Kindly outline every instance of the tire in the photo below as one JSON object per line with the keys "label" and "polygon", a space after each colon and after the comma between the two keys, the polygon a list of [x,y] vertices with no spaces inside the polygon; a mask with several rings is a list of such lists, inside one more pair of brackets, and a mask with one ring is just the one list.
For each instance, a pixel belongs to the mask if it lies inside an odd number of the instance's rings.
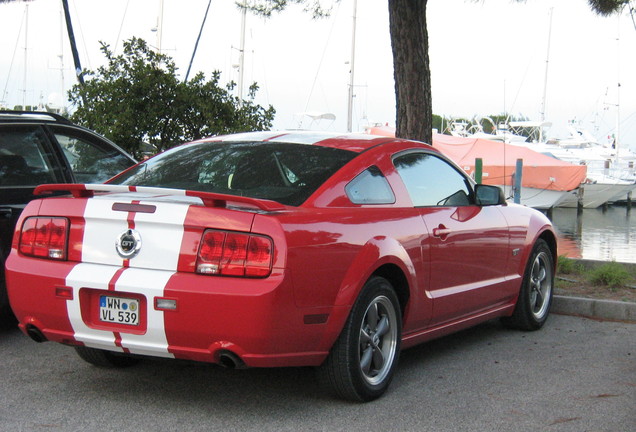
{"label": "tire", "polygon": [[360,402],[373,400],[381,396],[389,386],[399,359],[401,338],[401,310],[397,296],[391,285],[386,279],[379,277],[372,277],[364,286],[352,309],[344,327],[325,362],[318,370],[320,380],[332,393],[343,399]]}
{"label": "tire", "polygon": [[9,303],[4,272],[4,268],[5,262],[2,251],[0,249],[0,329],[7,329],[15,326],[17,322]]}
{"label": "tire", "polygon": [[543,326],[548,317],[552,301],[554,282],[554,258],[550,249],[544,240],[539,239],[534,246],[526,267],[517,303],[512,316],[503,319],[504,324],[510,327],[528,331],[538,330]]}
{"label": "tire", "polygon": [[76,346],[75,349],[80,358],[89,363],[98,367],[117,368],[123,368],[136,365],[140,361],[138,358],[125,354],[114,353],[109,351],[98,349],[81,346]]}

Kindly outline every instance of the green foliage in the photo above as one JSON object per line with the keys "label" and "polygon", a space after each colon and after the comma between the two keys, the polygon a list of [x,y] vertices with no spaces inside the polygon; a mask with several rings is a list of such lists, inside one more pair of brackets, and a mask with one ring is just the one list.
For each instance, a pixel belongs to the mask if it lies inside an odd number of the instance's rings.
{"label": "green foliage", "polygon": [[596,13],[603,16],[607,16],[611,15],[615,13],[619,13],[623,8],[629,4],[631,0],[588,0],[591,9]]}
{"label": "green foliage", "polygon": [[86,81],[84,85],[75,84],[69,93],[69,98],[77,107],[72,120],[104,135],[134,155],[140,158],[142,141],[149,143],[159,152],[181,143],[211,135],[244,131],[263,130],[270,128],[275,112],[274,107],[264,108],[252,102],[258,88],[255,84],[250,87],[249,100],[241,101],[230,94],[232,84],[226,88],[219,87],[220,73],[216,70],[208,81],[202,72],[187,82],[181,82],[177,77],[177,69],[171,57],[154,52],[143,39],[133,38],[124,43],[123,55],[115,56],[108,45],[102,43],[101,49],[108,63],[94,71],[84,71]]}
{"label": "green foliage", "polygon": [[438,133],[443,133],[443,130],[447,122],[447,121],[444,117],[437,115],[433,114],[433,128],[440,132]]}
{"label": "green foliage", "polygon": [[331,6],[327,7],[323,5],[321,0],[248,0],[238,0],[236,2],[237,6],[246,5],[246,7],[256,14],[266,17],[270,17],[274,13],[282,12],[289,4],[304,4],[305,6],[304,11],[311,13],[314,18],[319,18],[329,16],[333,3],[341,0],[331,0]]}
{"label": "green foliage", "polygon": [[579,274],[584,272],[584,266],[577,261],[566,257],[564,255],[560,255],[557,261],[557,274],[567,274],[565,275]]}
{"label": "green foliage", "polygon": [[613,261],[602,265],[590,271],[589,278],[592,283],[596,285],[603,285],[613,287],[623,286],[631,280],[632,276],[626,269],[626,268],[619,263]]}

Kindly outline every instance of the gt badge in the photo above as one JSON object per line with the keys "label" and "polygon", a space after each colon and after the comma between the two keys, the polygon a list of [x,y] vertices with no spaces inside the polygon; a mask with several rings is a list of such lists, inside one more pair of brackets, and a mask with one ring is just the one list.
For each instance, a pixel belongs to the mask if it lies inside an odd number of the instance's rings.
{"label": "gt badge", "polygon": [[136,231],[132,229],[128,229],[118,236],[115,246],[118,254],[125,259],[130,259],[137,255],[141,248],[141,238],[140,234]]}

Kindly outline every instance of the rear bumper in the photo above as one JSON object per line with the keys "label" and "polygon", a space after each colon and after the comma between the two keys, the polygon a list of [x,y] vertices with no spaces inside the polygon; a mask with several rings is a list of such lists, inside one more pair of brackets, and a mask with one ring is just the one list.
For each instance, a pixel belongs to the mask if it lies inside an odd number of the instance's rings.
{"label": "rear bumper", "polygon": [[[24,332],[36,329],[48,340],[73,345],[83,345],[106,350],[161,357],[170,357],[215,363],[219,363],[222,354],[230,352],[238,356],[249,367],[314,366],[322,363],[337,335],[332,320],[341,321],[347,311],[340,308],[298,308],[295,304],[289,275],[279,269],[266,279],[252,279],[206,276],[193,274],[82,263],[56,262],[27,258],[12,254],[7,261],[7,286],[11,304]],[[140,323],[135,326],[100,321],[98,300],[101,295],[139,299]],[[171,299],[177,307],[173,310],[166,310],[157,305],[157,299]]]}

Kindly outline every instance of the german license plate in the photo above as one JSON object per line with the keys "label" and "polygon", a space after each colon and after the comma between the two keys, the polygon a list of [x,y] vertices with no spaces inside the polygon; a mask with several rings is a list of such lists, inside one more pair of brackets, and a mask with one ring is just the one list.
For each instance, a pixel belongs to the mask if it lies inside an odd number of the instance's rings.
{"label": "german license plate", "polygon": [[126,298],[111,296],[100,296],[99,313],[100,321],[130,325],[139,325],[139,301],[136,299]]}

